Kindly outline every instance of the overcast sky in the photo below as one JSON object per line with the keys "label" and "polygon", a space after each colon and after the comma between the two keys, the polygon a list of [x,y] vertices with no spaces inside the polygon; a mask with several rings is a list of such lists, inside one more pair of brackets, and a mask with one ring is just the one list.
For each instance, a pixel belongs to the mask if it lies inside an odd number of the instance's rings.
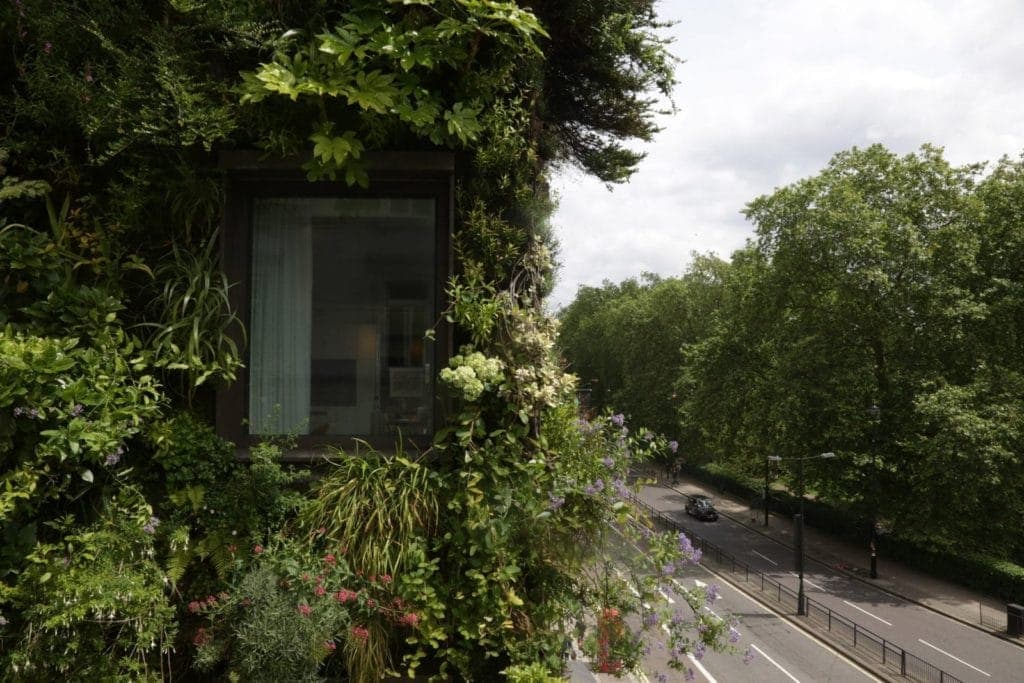
{"label": "overcast sky", "polygon": [[554,310],[571,302],[580,284],[598,286],[606,279],[617,282],[649,270],[667,277],[683,274],[694,253],[715,253],[726,259],[754,233],[739,211],[753,198],[819,171],[837,151],[878,142],[904,154],[928,142],[945,148],[947,159],[957,164],[1018,156],[1024,149],[1024,0],[660,0],[660,16],[680,22],[667,32],[675,38],[673,53],[686,61],[678,67],[675,100],[680,112],[661,121],[665,130],[645,150],[649,153],[630,182],[609,191],[600,183],[573,170],[561,170],[553,180],[561,202],[553,221],[561,247],[561,270],[548,306]]}

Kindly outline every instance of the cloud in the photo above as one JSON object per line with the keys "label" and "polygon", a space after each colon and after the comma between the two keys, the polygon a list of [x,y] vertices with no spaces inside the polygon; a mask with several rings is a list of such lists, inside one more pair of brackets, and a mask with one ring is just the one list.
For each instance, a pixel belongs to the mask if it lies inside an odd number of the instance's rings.
{"label": "cloud", "polygon": [[554,219],[563,267],[549,305],[554,309],[571,301],[579,284],[599,285],[603,279],[618,281],[648,271],[668,276],[682,274],[693,252],[713,252],[726,258],[754,233],[740,212],[749,200],[819,171],[837,151],[878,142],[900,153],[912,152],[926,142],[942,146],[953,163],[993,160],[1004,154],[1015,156],[1024,148],[1024,71],[1018,68],[1024,49],[1024,4],[1013,0],[903,0],[897,3],[874,0],[720,0],[712,4],[676,0],[660,5],[661,16],[680,21],[671,31],[676,40],[674,51],[687,61],[678,69],[677,114],[662,121],[665,131],[646,149],[648,156],[631,182],[608,192],[602,184],[565,169],[552,182],[562,199]]}

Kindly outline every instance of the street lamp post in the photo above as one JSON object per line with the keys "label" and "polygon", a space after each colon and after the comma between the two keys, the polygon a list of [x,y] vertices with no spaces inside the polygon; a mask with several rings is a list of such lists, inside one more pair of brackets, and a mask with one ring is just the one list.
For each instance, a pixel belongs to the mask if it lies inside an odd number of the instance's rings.
{"label": "street lamp post", "polygon": [[[872,455],[874,462],[874,468],[875,478],[877,479],[878,438],[881,410],[877,404],[873,404],[868,410],[874,422],[872,440]],[[870,552],[870,570],[869,574],[870,578],[875,579],[878,577],[877,568],[877,549],[876,545],[877,535],[877,522],[875,516],[875,511],[872,511],[872,524],[870,532],[870,540],[869,544]],[[872,498],[873,503],[877,508],[877,491]]]}
{"label": "street lamp post", "polygon": [[796,524],[797,557],[798,585],[798,604],[797,615],[802,616],[806,615],[805,604],[804,576],[804,485],[803,464],[805,460],[834,458],[834,452],[827,452],[817,455],[798,458],[798,478],[799,500],[799,513],[794,520]]}
{"label": "street lamp post", "polygon": [[766,457],[765,464],[764,504],[764,526],[766,529],[769,525],[769,498],[770,484],[769,480],[770,474],[770,462],[779,462],[782,458],[779,456],[772,456],[770,455]]}

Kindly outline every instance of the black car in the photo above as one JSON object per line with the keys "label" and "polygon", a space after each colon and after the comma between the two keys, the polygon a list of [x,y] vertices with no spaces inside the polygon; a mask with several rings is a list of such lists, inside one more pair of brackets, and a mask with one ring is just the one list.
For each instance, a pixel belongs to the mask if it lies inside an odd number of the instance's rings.
{"label": "black car", "polygon": [[711,499],[707,495],[691,495],[685,507],[686,513],[702,521],[716,521],[718,518],[718,514],[714,507]]}

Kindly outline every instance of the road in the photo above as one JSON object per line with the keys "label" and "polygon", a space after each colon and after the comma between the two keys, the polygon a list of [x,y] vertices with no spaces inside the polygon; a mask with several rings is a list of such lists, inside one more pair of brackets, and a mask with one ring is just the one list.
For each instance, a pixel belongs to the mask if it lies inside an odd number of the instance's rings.
{"label": "road", "polygon": [[[861,683],[879,680],[856,664],[806,633],[702,566],[694,565],[686,568],[677,579],[675,587],[664,594],[674,604],[685,605],[678,592],[686,588],[714,584],[719,586],[719,597],[710,608],[718,617],[738,619],[741,637],[737,645],[738,653],[717,653],[709,651],[699,660],[691,657],[688,663],[695,676],[694,680],[715,683],[731,681],[756,681],[760,683],[814,683],[818,682]],[[645,659],[641,674],[632,678],[636,681],[658,681],[658,674],[664,674],[670,682],[684,680],[683,673],[669,669],[667,653],[656,642]],[[641,551],[628,540],[613,533],[610,540],[616,545],[608,550],[611,557],[617,557]],[[581,674],[578,663],[572,681],[612,681],[610,676]],[[746,663],[742,654],[747,650],[754,656]]]}
{"label": "road", "polygon": [[[1024,681],[1024,649],[1018,646],[875,588],[831,567],[811,560],[814,548],[808,548],[805,566],[805,592],[808,597],[825,608],[854,621],[878,637],[943,670],[964,682],[1003,682]],[[684,514],[685,497],[674,490],[656,486],[642,488],[640,495],[643,500],[747,564],[795,592],[798,584],[793,549],[724,516],[712,523],[697,522]],[[825,613],[817,610],[816,620],[820,621]]]}

